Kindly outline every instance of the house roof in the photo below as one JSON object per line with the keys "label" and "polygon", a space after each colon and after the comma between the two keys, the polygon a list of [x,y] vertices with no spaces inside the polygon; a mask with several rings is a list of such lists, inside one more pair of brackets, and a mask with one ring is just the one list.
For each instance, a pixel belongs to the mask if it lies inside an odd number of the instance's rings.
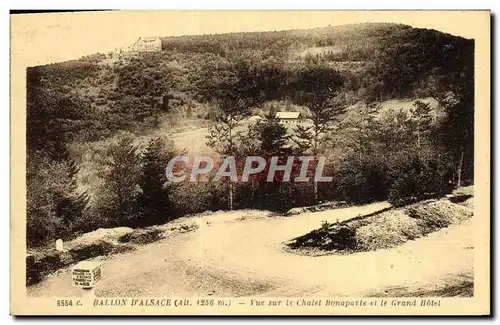
{"label": "house roof", "polygon": [[141,38],[143,41],[150,42],[148,41],[153,41],[160,40],[160,38],[158,37],[143,37]]}
{"label": "house roof", "polygon": [[276,112],[276,117],[282,119],[296,119],[300,117],[300,112]]}

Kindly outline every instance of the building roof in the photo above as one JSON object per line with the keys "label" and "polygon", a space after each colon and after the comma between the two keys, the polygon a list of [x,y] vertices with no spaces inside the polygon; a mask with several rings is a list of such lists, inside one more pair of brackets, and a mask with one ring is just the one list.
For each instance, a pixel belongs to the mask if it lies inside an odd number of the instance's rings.
{"label": "building roof", "polygon": [[142,40],[147,42],[152,41],[156,41],[161,39],[158,37],[141,37]]}
{"label": "building roof", "polygon": [[280,119],[296,119],[300,117],[300,112],[276,112],[276,117]]}

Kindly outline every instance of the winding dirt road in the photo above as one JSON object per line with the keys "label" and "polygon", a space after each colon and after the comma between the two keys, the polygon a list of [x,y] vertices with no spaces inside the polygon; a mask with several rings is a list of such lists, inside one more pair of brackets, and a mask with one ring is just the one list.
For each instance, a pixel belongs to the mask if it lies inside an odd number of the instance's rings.
{"label": "winding dirt road", "polygon": [[[292,217],[273,217],[261,212],[247,211],[221,212],[189,219],[200,227],[194,232],[174,235],[152,244],[141,246],[137,250],[112,256],[105,260],[103,266],[103,279],[98,285],[95,291],[96,296],[118,297],[123,296],[241,296],[367,296],[389,294],[394,287],[401,294],[441,288],[471,278],[473,261],[472,219],[459,225],[443,229],[418,240],[408,242],[396,248],[341,256],[337,255],[311,257],[294,254],[283,250],[281,243],[319,227],[322,221],[341,221],[386,208],[388,203],[377,203],[368,205],[296,215]],[[27,289],[30,296],[80,296],[83,290],[72,287],[69,271],[64,270]]]}

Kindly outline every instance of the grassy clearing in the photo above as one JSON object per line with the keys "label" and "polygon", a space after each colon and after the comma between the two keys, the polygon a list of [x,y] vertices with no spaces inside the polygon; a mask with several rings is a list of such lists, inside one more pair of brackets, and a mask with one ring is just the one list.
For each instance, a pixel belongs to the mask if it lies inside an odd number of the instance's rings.
{"label": "grassy clearing", "polygon": [[452,225],[459,224],[473,215],[473,211],[467,205],[472,204],[473,198],[469,197],[464,202],[469,202],[465,205],[454,203],[448,198],[433,200],[427,200],[400,208],[390,208],[370,215],[362,216],[338,223],[323,223],[322,227],[306,234],[293,239],[286,243],[286,248],[311,255],[338,254],[345,254],[391,248],[412,240],[425,236],[440,229]]}

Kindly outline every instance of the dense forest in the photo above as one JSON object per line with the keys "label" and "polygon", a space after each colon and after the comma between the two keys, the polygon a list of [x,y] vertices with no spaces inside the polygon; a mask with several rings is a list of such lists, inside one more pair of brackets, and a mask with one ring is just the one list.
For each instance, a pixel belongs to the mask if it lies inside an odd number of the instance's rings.
{"label": "dense forest", "polygon": [[[354,203],[388,199],[392,204],[400,204],[443,193],[452,187],[473,182],[474,88],[474,41],[436,31],[395,24],[350,25],[303,30],[172,37],[162,38],[162,52],[131,55],[114,52],[90,55],[77,60],[27,68],[27,239],[30,247],[44,244],[56,238],[66,238],[101,227],[127,225],[136,227],[165,222],[180,216],[207,210],[255,208],[279,211],[329,200],[342,200]],[[162,128],[170,129],[189,122],[210,127],[204,141],[217,155],[242,157],[258,154],[264,157],[298,155],[328,156],[326,171],[334,177],[331,183],[305,183],[263,182],[258,177],[247,183],[228,183],[168,184],[163,173],[168,160],[179,153],[202,154],[179,146],[170,137],[154,132]],[[308,126],[284,127],[273,116],[274,111],[301,109],[311,122]],[[390,110],[384,109],[383,102],[397,99],[411,100],[412,105]],[[257,114],[264,118],[254,123],[246,123],[246,117]],[[434,108],[426,98],[434,98],[439,106]],[[84,163],[91,160],[91,168]]]}

